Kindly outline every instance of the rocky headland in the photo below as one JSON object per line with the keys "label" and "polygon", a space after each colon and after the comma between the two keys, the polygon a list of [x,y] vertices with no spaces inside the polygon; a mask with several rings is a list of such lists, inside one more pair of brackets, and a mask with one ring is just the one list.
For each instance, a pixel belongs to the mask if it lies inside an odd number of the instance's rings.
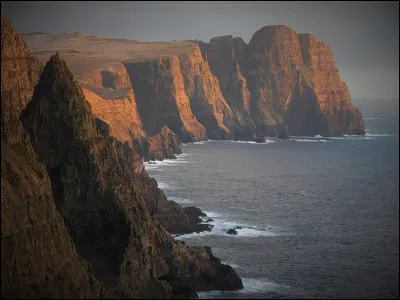
{"label": "rocky headland", "polygon": [[208,247],[188,247],[183,243],[175,241],[155,217],[156,211],[151,215],[145,198],[157,191],[160,195],[153,195],[155,202],[163,194],[148,176],[129,142],[122,142],[109,135],[111,129],[107,123],[97,118],[78,83],[59,53],[51,56],[44,66],[31,55],[23,40],[12,28],[8,21],[2,18],[1,31],[2,88],[1,95],[2,178],[1,201],[2,254],[1,259],[1,297],[6,298],[155,298],[197,297],[196,291],[215,289],[234,290],[242,288],[242,281],[231,267],[220,263]]}
{"label": "rocky headland", "polygon": [[[179,140],[184,143],[211,139],[228,139],[258,141],[265,137],[314,136],[338,136],[346,134],[365,134],[365,129],[361,113],[352,103],[346,83],[341,81],[339,71],[335,68],[334,56],[329,46],[308,34],[298,33],[284,25],[264,26],[255,32],[247,45],[240,37],[226,36],[212,38],[208,43],[200,41],[142,42],[72,34],[26,34],[22,35],[35,56],[44,63],[55,51],[59,51],[74,75],[83,88],[87,100],[91,103],[95,115],[110,125],[110,134],[123,142],[128,141],[145,160],[173,158],[175,153],[179,153]],[[162,138],[166,131],[171,131],[170,138]]]}

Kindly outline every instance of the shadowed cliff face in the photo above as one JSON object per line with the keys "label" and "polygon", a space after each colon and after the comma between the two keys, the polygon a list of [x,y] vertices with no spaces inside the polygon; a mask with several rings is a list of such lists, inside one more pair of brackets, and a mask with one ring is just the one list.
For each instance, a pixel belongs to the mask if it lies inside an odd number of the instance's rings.
{"label": "shadowed cliff face", "polygon": [[1,247],[1,298],[87,298],[100,297],[102,289],[98,281],[90,275],[88,265],[76,252],[75,247],[60,215],[55,208],[50,181],[45,168],[33,157],[28,157],[6,144],[2,142],[1,185],[1,226],[2,230]]}
{"label": "shadowed cliff face", "polygon": [[147,159],[152,160],[162,160],[165,158],[176,158],[175,154],[181,154],[182,152],[179,146],[181,143],[180,139],[166,126],[161,129],[160,133],[152,137],[147,140],[147,145],[148,149],[147,151],[148,155]]}
{"label": "shadowed cliff face", "polygon": [[82,89],[85,97],[91,105],[93,115],[108,125],[109,130],[102,133],[105,136],[113,136],[123,143],[128,142],[130,147],[136,150],[134,154],[136,163],[135,167],[138,172],[142,172],[143,166],[141,159],[146,160],[161,160],[165,159],[176,158],[175,154],[183,153],[178,145],[182,144],[176,134],[171,131],[168,127],[164,126],[159,133],[151,137],[145,132],[142,123],[136,104],[134,91],[130,88],[120,96],[112,99],[103,99],[95,93],[87,89]]}
{"label": "shadowed cliff face", "polygon": [[124,63],[136,94],[136,98],[139,112],[142,117],[145,129],[149,135],[156,135],[161,129],[165,125],[177,133],[181,140],[185,142],[203,140],[207,138],[206,131],[193,114],[191,109],[189,100],[184,89],[184,81],[180,69],[178,56],[169,58],[163,58],[156,61],[132,63],[128,62]]}
{"label": "shadowed cliff face", "polygon": [[211,39],[209,44],[200,42],[199,45],[203,56],[207,61],[213,74],[216,75],[219,81],[219,85],[224,97],[234,113],[239,124],[233,127],[234,138],[242,140],[253,140],[255,137],[256,127],[250,115],[250,93],[248,89],[247,82],[243,74],[245,66],[245,47],[246,45],[242,39],[229,36],[223,36]]}
{"label": "shadowed cliff face", "polygon": [[148,133],[155,132],[165,125],[177,133],[181,140],[185,142],[202,140],[207,138],[220,139],[233,138],[234,131],[238,125],[238,120],[222,94],[217,79],[211,72],[207,62],[203,59],[199,47],[195,46],[192,50],[183,55],[166,58],[161,58],[157,61],[145,62],[124,62],[131,79],[132,85],[136,93],[139,111],[144,121],[144,125]]}
{"label": "shadowed cliff face", "polygon": [[12,28],[9,22],[2,17],[1,22],[1,72],[2,76],[1,97],[1,238],[1,298],[89,298],[98,297],[104,293],[98,281],[90,275],[87,263],[77,253],[60,214],[56,211],[49,177],[43,165],[39,163],[33,152],[28,134],[24,131],[19,119],[20,114],[30,99],[43,67],[37,59],[31,57],[28,49],[23,41]]}
{"label": "shadowed cliff face", "polygon": [[193,51],[179,57],[181,70],[184,79],[185,87],[185,91],[189,98],[192,110],[198,120],[207,128],[208,136],[213,139],[232,139],[233,135],[230,129],[236,126],[236,118],[228,104],[224,98],[219,87],[217,78],[213,75],[207,62],[203,60],[200,49],[197,44]]}
{"label": "shadowed cliff face", "polygon": [[[162,298],[171,296],[170,283],[175,294],[175,281],[182,282],[191,292],[204,286],[198,287],[196,278],[214,269],[226,268],[213,260],[213,256],[202,248],[195,250],[175,241],[157,221],[153,220],[146,208],[145,202],[141,194],[147,183],[143,174],[135,172],[133,151],[127,143],[123,144],[112,137],[104,137],[96,130],[96,122],[89,105],[65,63],[58,55],[54,55],[46,65],[31,101],[21,116],[25,129],[30,133],[33,146],[43,164],[47,167],[57,208],[63,217],[80,255],[90,262],[94,274],[100,281],[117,295],[127,297],[147,297]],[[235,289],[243,286],[235,273],[226,289]],[[168,136],[168,130],[164,127],[162,134]],[[232,269],[226,275],[232,276]],[[199,256],[195,253],[200,252],[205,254]]]}

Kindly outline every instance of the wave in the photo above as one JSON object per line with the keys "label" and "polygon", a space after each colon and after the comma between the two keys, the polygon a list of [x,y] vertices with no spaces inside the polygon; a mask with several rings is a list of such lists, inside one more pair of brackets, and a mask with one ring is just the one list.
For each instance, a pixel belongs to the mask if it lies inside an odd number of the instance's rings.
{"label": "wave", "polygon": [[372,137],[389,137],[394,135],[388,134],[381,134],[371,133],[367,132],[365,135],[365,136]]}
{"label": "wave", "polygon": [[177,197],[167,197],[168,200],[171,200],[177,203],[182,204],[190,204],[194,203],[193,201],[188,199]]}
{"label": "wave", "polygon": [[[280,236],[284,234],[287,235],[287,233],[283,233],[278,230],[277,227],[270,226],[264,227],[258,226],[254,226],[244,223],[237,222],[227,221],[222,218],[220,214],[212,212],[207,211],[203,211],[208,216],[200,218],[205,222],[209,217],[214,220],[208,223],[214,226],[212,230],[198,233],[194,233],[181,235],[175,235],[175,239],[179,240],[193,238],[208,236],[212,235],[221,236],[231,237],[236,238],[269,237]],[[240,225],[241,229],[236,229],[238,235],[231,235],[227,233],[228,230],[235,227]],[[274,228],[274,231],[270,230]]]}
{"label": "wave", "polygon": [[209,142],[207,141],[200,141],[198,142],[194,142],[190,144],[201,145],[206,144]]}
{"label": "wave", "polygon": [[256,293],[270,291],[275,291],[280,290],[283,286],[281,285],[265,279],[263,280],[251,278],[242,278],[242,280],[244,288],[242,291],[246,293]]}
{"label": "wave", "polygon": [[253,144],[257,144],[261,145],[275,142],[276,141],[268,138],[266,138],[265,137],[264,142],[260,143],[253,141],[245,141],[237,140],[239,141],[232,140],[228,140],[228,142],[235,143]]}
{"label": "wave", "polygon": [[157,181],[158,185],[159,188],[164,190],[165,189],[170,189],[170,185],[167,184],[162,182],[158,182]]}
{"label": "wave", "polygon": [[327,142],[327,140],[311,139],[290,139],[290,140],[298,142],[314,142],[312,143],[319,142]]}
{"label": "wave", "polygon": [[203,209],[203,212],[208,216],[205,218],[217,218],[221,217],[221,215],[217,213],[209,211],[204,211]]}
{"label": "wave", "polygon": [[159,169],[160,167],[160,165],[152,164],[146,165],[148,164],[144,164],[146,170],[150,170],[157,169],[161,170]]}
{"label": "wave", "polygon": [[222,264],[230,265],[232,268],[237,269],[241,267],[239,265],[227,262],[223,262],[221,261]]}
{"label": "wave", "polygon": [[224,298],[224,295],[235,295],[239,296],[241,294],[254,294],[259,293],[278,292],[282,292],[289,289],[289,287],[262,278],[260,279],[242,277],[243,289],[238,291],[218,291],[198,292],[199,298],[201,299]]}
{"label": "wave", "polygon": [[184,157],[179,157],[176,159],[167,159],[160,161],[152,161],[144,162],[144,165],[146,169],[157,169],[162,166],[165,166],[179,164],[183,164],[189,162],[186,160],[184,160]]}
{"label": "wave", "polygon": [[352,140],[356,139],[365,140],[375,140],[377,136],[378,137],[391,137],[395,135],[387,134],[381,134],[365,132],[367,133],[364,135],[345,135],[338,137],[328,137],[329,140],[343,140],[347,139]]}
{"label": "wave", "polygon": [[324,138],[320,135],[315,135],[314,138]]}
{"label": "wave", "polygon": [[361,140],[374,140],[375,138],[369,136],[363,135],[365,136],[361,135],[343,135],[344,138],[354,140],[354,139]]}
{"label": "wave", "polygon": [[382,119],[384,118],[374,117],[365,117],[362,119],[367,120],[375,120]]}

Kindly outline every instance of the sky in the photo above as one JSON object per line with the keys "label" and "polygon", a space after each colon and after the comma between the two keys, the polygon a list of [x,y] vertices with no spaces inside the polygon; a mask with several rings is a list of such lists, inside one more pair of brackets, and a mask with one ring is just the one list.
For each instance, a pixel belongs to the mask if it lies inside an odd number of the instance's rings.
{"label": "sky", "polygon": [[213,36],[230,35],[242,37],[247,44],[254,33],[263,26],[281,24],[289,26],[299,33],[310,33],[331,47],[342,79],[348,84],[353,100],[379,101],[383,99],[394,99],[398,104],[399,88],[399,2],[336,1],[305,1],[301,2],[281,1],[246,2],[234,1],[163,1],[125,1],[1,1],[1,14],[9,19],[17,32],[29,32],[38,31],[52,33],[71,33],[79,31],[85,34],[116,38],[134,39],[141,41],[162,41],[196,39],[207,42]]}

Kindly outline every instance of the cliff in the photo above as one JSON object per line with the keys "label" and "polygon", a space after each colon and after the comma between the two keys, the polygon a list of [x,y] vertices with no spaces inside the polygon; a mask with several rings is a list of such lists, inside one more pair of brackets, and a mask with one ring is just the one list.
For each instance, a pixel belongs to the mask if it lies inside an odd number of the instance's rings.
{"label": "cliff", "polygon": [[340,80],[339,72],[335,67],[333,53],[329,47],[308,34],[298,34],[288,26],[279,25],[263,27],[255,33],[247,46],[241,39],[230,36],[219,37],[211,39],[209,44],[199,43],[203,52],[203,56],[207,56],[211,69],[219,79],[220,86],[228,102],[234,107],[238,106],[249,113],[260,135],[277,135],[283,124],[287,124],[289,133],[293,135],[314,135],[318,134],[326,136],[348,134],[364,134],[365,130],[360,111],[351,105],[351,98],[346,84]]}
{"label": "cliff", "polygon": [[[153,136],[149,136],[144,129],[137,107],[135,94],[131,86],[129,77],[124,66],[120,65],[117,72],[114,67],[113,71],[108,70],[107,73],[113,79],[113,83],[109,85],[104,82],[104,70],[98,73],[103,75],[101,77],[95,76],[85,81],[90,83],[83,84],[86,88],[83,89],[84,95],[92,107],[93,113],[96,117],[108,124],[110,130],[106,135],[113,136],[122,142],[128,142],[131,148],[135,149],[137,154],[145,160],[159,160],[176,158],[175,154],[183,153],[179,146],[181,142],[174,132],[165,135],[165,129],[160,131]],[[162,143],[156,141],[162,139]],[[139,159],[136,160],[140,164]]]}
{"label": "cliff", "polygon": [[[148,139],[159,134],[165,125],[184,142],[204,140],[208,138],[221,139],[262,140],[262,136],[277,136],[284,125],[290,135],[321,135],[364,134],[365,130],[360,111],[351,104],[351,98],[345,83],[341,81],[339,73],[335,66],[333,53],[329,47],[308,34],[298,34],[286,25],[265,26],[258,30],[247,45],[241,38],[235,38],[230,35],[212,38],[209,43],[194,41],[143,43],[133,41],[71,35],[54,35],[32,34],[23,36],[42,60],[53,51],[58,48],[82,86],[106,101],[92,102],[93,110],[102,120],[110,119],[110,134],[123,141],[127,141],[144,157],[161,158],[160,154],[169,154],[168,149],[175,149],[174,140],[164,148],[153,148],[158,142],[149,148]],[[115,106],[115,101],[130,98],[131,105],[121,104],[125,111],[118,110],[110,117],[110,112]],[[153,153],[146,153],[147,149],[151,149]],[[127,118],[126,111],[132,114]],[[99,49],[94,53],[93,48]]]}
{"label": "cliff", "polygon": [[[153,220],[147,210],[145,202],[141,195],[142,183],[134,169],[134,159],[132,150],[127,143],[123,144],[112,137],[104,137],[97,131],[95,118],[92,114],[90,106],[65,63],[58,55],[54,55],[46,65],[31,100],[21,116],[24,127],[29,133],[35,150],[40,160],[46,167],[50,177],[56,207],[63,217],[79,254],[90,263],[95,277],[117,296],[128,297],[164,298],[173,296],[181,290],[182,285],[188,289],[188,295],[193,295],[194,291],[206,288],[200,284],[202,276],[210,277],[221,284],[227,275],[231,279],[229,283],[220,285],[219,288],[235,289],[242,287],[242,283],[232,269],[223,265],[212,257],[212,253],[202,248],[190,248],[174,240],[157,221]],[[219,270],[225,270],[221,280],[213,276]]]}
{"label": "cliff", "polygon": [[[153,126],[148,126],[149,122],[143,112],[151,99],[146,98],[139,114],[138,109],[141,103],[136,103],[141,91],[132,90],[131,79],[126,70],[125,66],[122,62],[126,60],[142,61],[151,60],[162,56],[185,52],[193,48],[193,44],[186,42],[170,43],[166,42],[148,43],[140,43],[128,40],[108,39],[99,37],[70,35],[66,34],[54,35],[24,34],[23,37],[42,62],[46,62],[51,54],[59,50],[75,77],[84,89],[85,96],[92,106],[94,114],[110,125],[110,134],[123,142],[128,141],[131,147],[135,148],[144,158],[151,157],[159,157],[157,159],[174,158],[176,154],[181,152],[179,147],[172,144],[162,149],[154,149],[154,142],[151,149],[155,154],[146,152],[148,138],[162,135],[161,129],[166,125],[184,141],[201,140],[206,139],[206,129],[196,121],[188,105],[182,104],[176,108],[180,115],[176,118],[171,117],[167,123],[162,118],[160,123]],[[155,108],[149,116],[158,115]],[[170,155],[169,149],[178,150]],[[161,158],[160,153],[169,155]],[[174,137],[171,143],[176,142]],[[181,129],[184,134],[179,134]]]}
{"label": "cliff", "polygon": [[12,28],[8,21],[2,18],[1,25],[1,186],[1,298],[89,298],[105,296],[104,290],[96,279],[90,274],[88,264],[78,255],[61,216],[56,210],[52,193],[50,180],[46,170],[38,161],[33,152],[28,134],[24,131],[19,118],[21,112],[29,101],[33,93],[34,86],[38,81],[40,73],[43,67],[39,61],[30,55],[29,51],[24,42]]}
{"label": "cliff", "polygon": [[[134,154],[127,142],[123,144],[112,137],[103,137],[111,131],[107,123],[93,116],[90,106],[65,63],[58,54],[53,56],[44,68],[31,57],[27,48],[8,22],[2,18],[2,74],[9,74],[10,82],[3,76],[1,93],[2,105],[2,177],[1,218],[2,222],[1,295],[6,298],[56,298],[143,297],[147,298],[196,297],[195,290],[220,289],[239,289],[243,287],[242,282],[231,267],[221,264],[209,248],[189,247],[175,241],[172,237],[148,212],[141,194],[149,184],[145,171],[136,168]],[[28,80],[22,80],[26,71],[31,72]],[[165,127],[161,135],[170,134]],[[151,191],[162,192],[155,186]],[[27,95],[21,102],[20,95]],[[10,58],[9,53],[16,54]]]}
{"label": "cliff", "polygon": [[143,119],[144,127],[149,134],[153,135],[160,131],[162,127],[167,126],[177,133],[181,140],[185,142],[202,140],[207,138],[206,128],[198,122],[191,109],[189,99],[185,91],[184,80],[180,70],[180,66],[178,57],[174,56],[148,62],[135,62],[125,61],[124,64],[131,79],[132,86],[136,93],[139,112]]}
{"label": "cliff", "polygon": [[241,38],[234,38],[230,35],[220,37],[212,38],[209,43],[199,42],[199,46],[202,52],[203,57],[207,60],[213,74],[218,78],[221,91],[226,100],[235,114],[240,124],[234,131],[235,139],[246,140],[253,140],[256,136],[257,129],[250,115],[250,93],[247,84],[246,78],[244,77],[243,68],[245,68],[245,53],[246,45]]}

